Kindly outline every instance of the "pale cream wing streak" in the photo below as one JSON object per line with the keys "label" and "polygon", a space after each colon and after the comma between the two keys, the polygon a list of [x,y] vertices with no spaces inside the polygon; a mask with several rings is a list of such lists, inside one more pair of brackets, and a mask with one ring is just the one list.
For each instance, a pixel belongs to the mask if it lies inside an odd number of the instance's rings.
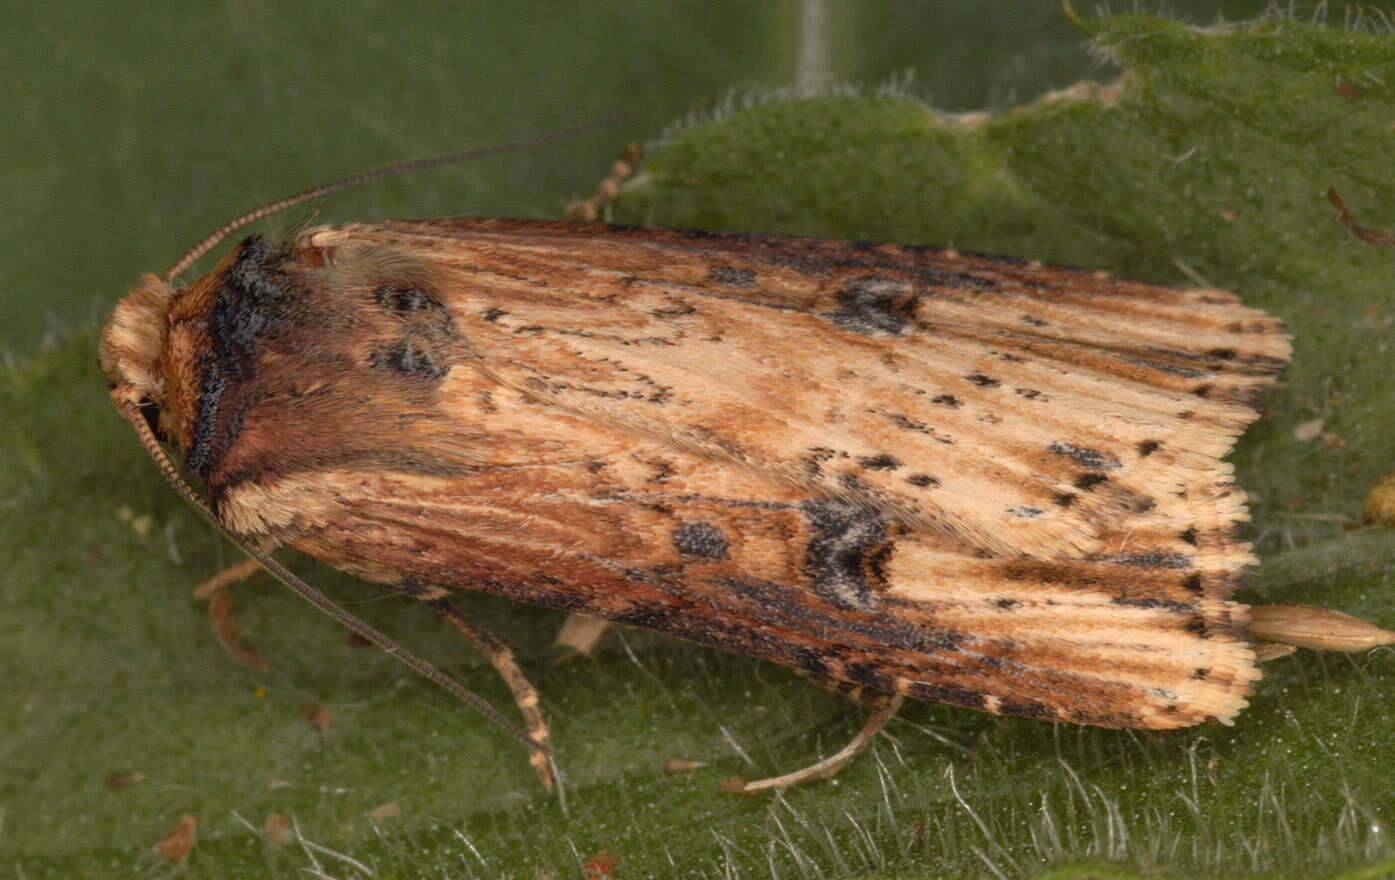
{"label": "pale cream wing streak", "polygon": [[[587,331],[557,329],[566,309],[529,309],[496,294],[487,301],[506,304],[515,311],[464,326],[480,370],[505,385],[592,417],[718,457],[743,458],[732,446],[748,446],[760,467],[785,465],[787,479],[811,483],[805,462],[789,459],[789,452],[828,448],[851,459],[876,459],[887,451],[827,420],[819,380],[804,375],[768,351],[752,352],[748,342],[727,346],[695,340],[687,346],[634,345],[611,338],[616,325],[587,320]],[[1026,481],[1002,463],[959,456],[930,439],[905,438],[938,456],[937,470],[954,474],[974,496],[993,491],[1009,495]],[[974,518],[934,509],[924,518],[972,533],[979,528]],[[835,330],[819,319],[795,313],[786,320],[805,323],[811,339],[819,340]],[[686,425],[721,425],[719,436],[684,435]],[[1024,506],[1040,501],[1042,491],[1026,484],[1019,503]],[[605,316],[614,322],[624,322],[627,310],[611,306]],[[481,311],[481,304],[452,303],[465,315]],[[667,405],[659,409],[651,405],[655,394]],[[834,482],[822,491],[840,491],[843,487]],[[803,413],[791,412],[800,404],[813,408]],[[978,487],[969,484],[975,474],[981,475]]]}
{"label": "pale cream wing streak", "polygon": [[[801,363],[801,371],[825,369],[827,375],[778,374],[783,364],[755,362],[777,350],[780,339],[759,339],[761,328],[741,319],[740,312],[751,308],[738,302],[703,303],[703,313],[717,313],[706,324],[748,325],[740,339],[724,340],[714,333],[709,343],[701,332],[683,332],[683,345],[646,347],[614,338],[615,325],[598,324],[595,319],[569,323],[576,328],[566,336],[566,355],[589,352],[589,360],[633,365],[647,375],[669,371],[672,386],[690,385],[702,391],[700,405],[714,406],[723,411],[754,411],[752,426],[776,412],[786,412],[789,421],[813,422],[825,436],[805,443],[805,447],[822,445],[864,456],[892,453],[901,457],[914,457],[906,448],[922,441],[931,452],[933,469],[961,475],[990,465],[994,475],[1012,471],[1038,482],[1046,478],[1039,464],[1016,463],[1016,445],[987,449],[991,455],[957,456],[955,450],[936,448],[948,438],[992,437],[996,428],[955,414],[949,407],[930,405],[938,389],[946,400],[971,402],[987,393],[967,379],[982,351],[969,344],[949,352],[954,343],[922,338],[879,340],[875,346],[839,331],[823,321],[795,315],[786,320],[804,320],[812,340],[832,334],[832,344],[844,344],[826,363]],[[905,423],[916,422],[931,438],[899,436],[879,447],[869,448],[850,441],[849,436],[866,438],[888,433],[887,424],[868,424],[850,432],[845,425],[829,425],[829,416],[844,422],[861,417],[858,401],[871,397],[881,401],[898,398],[905,400],[900,412],[885,406],[881,419],[894,415]],[[913,376],[886,376],[909,391],[889,391],[887,384],[869,384],[886,372],[884,360],[888,348],[909,365],[918,361],[933,367]],[[1116,398],[1100,397],[1091,404],[1112,417],[1130,417],[1118,399],[1129,392],[1115,379],[1104,387]],[[864,478],[884,489],[913,495],[886,478],[891,475],[869,474]],[[790,408],[806,399],[820,404],[819,411],[796,416]],[[1004,507],[1018,507],[1045,501],[1039,492],[1034,497],[1009,498]],[[1030,415],[1034,426],[1050,420],[1050,412],[1037,407]],[[1069,490],[1068,479],[1044,486],[1054,493]],[[612,307],[603,318],[619,323],[625,318]],[[946,424],[950,429],[937,431],[925,423]],[[1076,421],[1074,443],[1085,426]],[[527,316],[515,316],[515,323],[532,323]],[[930,364],[939,349],[946,352],[937,363]],[[1149,414],[1150,407],[1139,406],[1135,415]],[[617,408],[609,400],[598,413]],[[551,313],[550,319],[565,321],[567,316]],[[1011,481],[994,479],[1008,489]],[[901,467],[902,476],[915,470]],[[695,377],[707,380],[695,386]]]}
{"label": "pale cream wing streak", "polygon": [[[1068,364],[1011,365],[1034,370],[1033,381],[1078,404],[1045,407],[1006,388],[984,389],[963,378],[982,347],[956,340],[896,340],[896,352],[906,368],[888,375],[876,353],[850,344],[838,357],[804,363],[799,374],[776,375],[775,381],[751,381],[773,375],[784,366],[755,360],[769,350],[758,341],[706,342],[697,334],[682,346],[633,346],[593,331],[585,337],[564,337],[566,365],[582,361],[624,366],[628,373],[646,375],[665,388],[693,389],[700,393],[676,401],[676,418],[724,417],[726,422],[738,421],[732,437],[758,450],[761,440],[779,439],[780,445],[766,450],[768,460],[778,461],[787,448],[825,448],[853,459],[890,454],[901,463],[887,472],[872,469],[856,475],[866,484],[916,502],[917,493],[904,481],[919,475],[934,476],[948,493],[967,499],[1002,497],[1001,509],[974,508],[968,518],[1003,517],[1003,510],[1038,505],[1041,512],[1053,512],[1042,492],[1072,493],[1071,476],[1087,448],[1117,448],[1121,426],[1134,425],[1134,440],[1173,435],[1181,424],[1168,425],[1160,412],[1175,405],[1168,392],[1117,379],[1075,374]],[[658,436],[675,431],[667,412],[651,423],[642,409],[632,424]],[[602,418],[625,419],[615,413],[624,407],[606,399],[594,407],[583,400],[576,405]],[[934,405],[933,391],[955,392],[953,406]],[[995,414],[1021,413],[1016,429]],[[1040,486],[1030,493],[1011,494],[1023,481]],[[865,412],[865,401],[878,400],[878,413]],[[970,478],[978,473],[985,477],[976,486]],[[815,323],[810,332],[826,330]],[[1060,468],[1053,478],[1048,466]]]}
{"label": "pale cream wing streak", "polygon": [[[644,281],[643,272],[653,271],[655,246],[599,241],[595,246],[643,258],[630,259],[637,274],[624,276],[627,283],[623,291],[606,288],[621,277],[615,270],[597,270],[586,262],[584,249],[593,245],[588,241],[575,242],[552,239],[537,245],[524,236],[493,236],[485,255],[470,271],[484,272],[489,282],[480,293],[499,292],[506,306],[537,308],[547,324],[538,324],[538,332],[569,334],[569,348],[553,361],[571,367],[570,358],[581,345],[603,348],[618,335],[634,334],[649,326],[660,339],[666,331],[681,338],[683,331],[673,332],[669,324],[637,311],[642,304],[629,298],[635,294],[635,283]],[[1042,510],[1033,522],[1011,522],[981,529],[976,522],[985,512],[977,507],[962,511],[953,510],[953,502],[919,501],[930,506],[932,519],[948,524],[952,533],[976,536],[979,543],[1000,552],[1023,551],[1047,554],[1056,550],[1082,552],[1093,547],[1093,528],[1076,521],[1087,516],[1088,501],[1075,512],[1051,511],[1042,504],[1044,491],[1059,495],[1065,493],[1065,475],[1053,475],[1038,462],[1028,465],[1015,460],[1023,450],[1019,438],[1009,438],[1010,442],[984,444],[977,454],[962,455],[955,451],[929,449],[930,461],[940,464],[939,470],[954,473],[961,485],[956,495],[973,498],[1003,495],[1005,503],[1000,506],[1008,510]],[[799,394],[764,401],[774,388],[786,391],[802,377],[797,374],[774,375],[775,382],[768,381],[779,364],[745,362],[742,369],[731,369],[739,343],[723,340],[725,350],[712,355],[716,370],[726,370],[702,388],[704,399],[725,409],[746,407],[748,412],[756,408],[751,401],[761,404],[750,420],[751,433],[790,439],[788,433],[770,425],[770,413],[784,411],[786,423],[807,422],[813,425],[802,439],[804,447],[825,446],[851,458],[873,458],[886,452],[858,442],[875,435],[876,426],[865,426],[856,430],[822,424],[829,410],[801,415],[790,411],[790,400],[798,400]],[[571,401],[565,402],[600,419],[610,418],[660,437],[668,433],[671,438],[720,455],[726,451],[707,445],[702,437],[695,440],[674,435],[673,424],[666,417],[656,420],[617,417],[616,401]],[[1172,444],[1188,451],[1170,450],[1149,464],[1156,471],[1167,460],[1181,454],[1198,459],[1194,467],[1207,465],[1206,456],[1218,456],[1230,447],[1227,439],[1189,425],[1178,435],[1187,442]],[[1108,412],[1110,396],[1122,396],[1119,377],[1100,377],[1101,393],[1080,396],[1084,404],[1080,411],[1098,424],[1124,424]],[[535,271],[565,269],[566,289],[542,289],[526,271],[510,285],[510,272],[516,272],[530,259],[536,262]],[[882,490],[912,495],[889,474],[872,472],[853,475]],[[861,343],[850,332],[831,337],[843,358],[853,361]],[[916,340],[875,341],[870,350],[914,351]],[[632,349],[624,352],[601,352],[602,356],[613,354],[615,363],[634,362],[636,354],[632,339],[618,342]],[[826,380],[805,391],[816,399],[838,385]],[[1065,420],[1062,426],[1082,435],[1091,426],[1087,420]],[[655,350],[655,360],[672,362],[686,355],[681,351]],[[740,336],[747,346],[760,327],[747,320]],[[960,436],[992,437],[991,429],[976,424]],[[527,380],[546,383],[547,369],[541,376],[501,377],[505,382]],[[731,310],[751,309],[751,304],[740,301],[723,303]],[[1165,476],[1159,482],[1164,487],[1178,484],[1178,476]],[[828,321],[817,321],[811,332],[828,332]],[[969,345],[963,358],[982,357],[983,353]],[[502,347],[494,361],[504,363],[510,355]],[[691,359],[685,367],[690,373],[703,365]],[[702,290],[688,289],[678,291],[693,296],[703,296]],[[1047,423],[1039,409],[1034,415],[1036,425]],[[1067,449],[1082,448],[1078,442],[1062,441]],[[1067,370],[1064,384],[1080,378]],[[736,390],[719,401],[723,387]],[[767,350],[778,350],[778,339],[766,345]],[[949,358],[950,373],[962,366]],[[678,376],[669,384],[677,388],[685,377]],[[792,479],[808,479],[803,474],[786,473]],[[978,472],[979,482],[973,486],[969,475]],[[687,347],[697,348],[691,338],[683,340]],[[803,280],[808,289],[808,279],[795,275],[795,281]],[[936,297],[926,297],[922,302],[935,302]],[[1206,409],[1206,404],[1198,401],[1198,409]],[[797,299],[797,289],[788,294]],[[615,299],[622,291],[626,299]],[[789,316],[787,321],[806,316]],[[917,438],[896,438],[913,442]],[[1145,483],[1143,489],[1156,488]],[[1004,531],[1009,539],[1001,540]]]}
{"label": "pale cream wing streak", "polygon": [[[1085,530],[1070,520],[1054,524],[1055,533],[1044,539],[1006,540],[986,528],[980,511],[964,500],[989,496],[1001,500],[1003,508],[1038,509],[1051,485],[1042,486],[1041,470],[1016,463],[1014,446],[1003,446],[1001,456],[986,455],[966,443],[955,447],[948,431],[924,438],[906,426],[857,414],[832,420],[825,417],[829,402],[809,376],[783,375],[743,362],[735,349],[726,349],[719,363],[690,363],[668,351],[650,361],[592,339],[582,343],[570,341],[567,362],[574,364],[583,351],[613,364],[626,362],[665,389],[680,389],[666,409],[632,408],[528,384],[531,378],[495,348],[483,368],[508,386],[533,393],[543,400],[719,460],[730,460],[824,492],[864,491],[869,503],[889,504],[890,513],[926,526],[972,537],[979,544],[1005,553],[1038,544],[1081,552],[1094,545]],[[823,412],[793,412],[792,401],[819,404]],[[718,433],[689,433],[693,426],[720,425]],[[950,501],[947,505],[925,495],[933,487]],[[805,382],[813,387],[800,396],[794,389]],[[766,382],[750,382],[751,375],[766,377]],[[861,429],[839,422],[863,422]],[[895,470],[899,476],[890,477],[883,468]]]}

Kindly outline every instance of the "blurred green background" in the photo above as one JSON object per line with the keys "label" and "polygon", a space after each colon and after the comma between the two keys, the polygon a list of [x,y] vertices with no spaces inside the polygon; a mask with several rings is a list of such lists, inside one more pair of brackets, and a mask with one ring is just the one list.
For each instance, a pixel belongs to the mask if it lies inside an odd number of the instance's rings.
{"label": "blurred green background", "polygon": [[[562,143],[377,186],[327,202],[318,216],[345,218],[457,215],[556,216],[562,200],[587,193],[626,140],[652,140],[671,122],[751,85],[789,86],[802,75],[874,85],[914,70],[913,90],[947,111],[1006,106],[1086,76],[1112,77],[1115,71],[1094,61],[1056,2],[893,2],[708,2],[704,0],[502,3],[327,2],[39,3],[26,0],[5,13],[0,55],[9,109],[0,131],[0,171],[5,209],[0,217],[0,356],[13,363],[75,326],[99,323],[121,291],[143,271],[161,271],[191,242],[246,207],[381,163],[522,139],[620,110],[631,116]],[[1178,16],[1199,23],[1256,15],[1262,0],[1170,3]]]}
{"label": "blurred green background", "polygon": [[[1391,252],[1361,244],[1336,222],[1323,192],[1337,185],[1364,223],[1395,226],[1395,52],[1385,11],[1295,8],[1254,32],[1192,31],[1146,15],[1083,24],[1136,75],[1125,102],[1109,110],[1087,103],[1001,117],[973,132],[942,123],[924,110],[1004,109],[1085,77],[1111,81],[1118,73],[1052,3],[650,3],[449,6],[231,3],[121,9],[36,4],[8,13],[0,44],[13,110],[0,128],[5,194],[0,376],[0,835],[0,867],[23,877],[586,877],[584,865],[605,850],[619,877],[1379,877],[1395,875],[1392,655],[1295,657],[1273,664],[1236,728],[1211,724],[1167,735],[1054,726],[918,703],[838,779],[769,800],[721,795],[722,777],[780,772],[825,755],[857,730],[861,713],[777,668],[632,631],[608,642],[594,660],[554,665],[550,641],[561,616],[497,600],[464,603],[513,645],[541,692],[570,782],[566,804],[541,794],[520,750],[479,718],[379,654],[349,648],[344,633],[273,584],[239,590],[239,622],[272,664],[264,674],[232,665],[211,638],[191,583],[238,558],[163,483],[107,403],[95,362],[95,332],[127,282],[167,264],[220,222],[252,205],[382,162],[521,139],[620,109],[632,114],[562,143],[370,186],[273,222],[462,214],[558,217],[563,201],[588,194],[627,140],[654,143],[677,120],[701,121],[757,92],[829,76],[874,88],[915,68],[907,100],[839,99],[773,104],[685,130],[651,151],[646,175],[615,207],[620,220],[943,243],[1115,270],[1159,281],[1226,285],[1291,322],[1295,364],[1233,459],[1255,500],[1251,535],[1263,560],[1247,599],[1325,603],[1394,625],[1391,532],[1353,529],[1366,487],[1393,467]],[[510,697],[487,665],[421,608],[300,559],[295,569],[504,708]],[[199,843],[178,874],[149,850],[184,812],[199,817]],[[1172,4],[1167,17],[1198,24],[1257,15],[1263,4]],[[273,812],[295,820],[290,845],[270,845],[259,829]],[[305,705],[332,707],[331,727],[319,734],[302,717]],[[669,757],[711,763],[687,775],[661,771]],[[1300,442],[1293,429],[1317,420],[1319,436]],[[143,779],[117,788],[104,781],[134,771]]]}

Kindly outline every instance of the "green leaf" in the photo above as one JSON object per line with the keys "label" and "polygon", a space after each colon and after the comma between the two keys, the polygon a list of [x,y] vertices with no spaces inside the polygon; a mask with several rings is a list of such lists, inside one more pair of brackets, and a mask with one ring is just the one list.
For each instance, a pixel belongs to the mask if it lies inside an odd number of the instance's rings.
{"label": "green leaf", "polygon": [[[386,657],[347,646],[344,634],[278,588],[237,590],[241,629],[272,663],[264,674],[231,665],[210,636],[190,585],[238,557],[169,492],[108,406],[87,332],[0,377],[0,603],[0,851],[28,877],[119,876],[166,871],[149,849],[183,812],[200,819],[188,876],[296,876],[316,866],[327,876],[575,877],[602,850],[619,860],[618,876],[1035,876],[1057,878],[1262,876],[1366,878],[1395,874],[1395,772],[1389,759],[1395,665],[1389,655],[1299,655],[1272,663],[1239,723],[1162,734],[1055,726],[925,704],[909,706],[884,739],[832,781],[790,791],[777,801],[722,795],[719,780],[797,768],[842,745],[860,725],[860,712],[775,668],[631,630],[611,639],[593,660],[549,663],[558,615],[484,598],[469,603],[484,623],[512,644],[543,695],[568,783],[566,802],[543,795],[516,744]],[[1286,382],[1233,458],[1255,499],[1251,531],[1262,559],[1249,598],[1324,604],[1390,624],[1395,532],[1345,529],[1356,522],[1365,488],[1394,467],[1391,452],[1392,252],[1362,243],[1339,223],[1324,193],[1332,185],[1366,226],[1395,226],[1395,47],[1388,36],[1279,20],[1240,30],[1199,30],[1135,14],[1082,22],[1081,28],[1130,73],[1118,100],[1065,99],[964,124],[894,96],[771,101],[676,134],[649,156],[645,175],[616,206],[617,220],[932,243],[1100,268],[1154,280],[1228,287],[1289,320],[1297,348]],[[303,560],[295,569],[502,707],[511,700],[488,666],[421,609]],[[258,831],[272,812],[294,817],[300,841],[276,848]],[[304,704],[331,706],[334,723],[321,735],[304,720]],[[683,775],[659,769],[669,757],[710,763]],[[1327,439],[1299,441],[1293,428],[1318,418]],[[102,780],[132,770],[145,778],[117,789]],[[393,800],[401,813],[375,821],[370,811]]]}

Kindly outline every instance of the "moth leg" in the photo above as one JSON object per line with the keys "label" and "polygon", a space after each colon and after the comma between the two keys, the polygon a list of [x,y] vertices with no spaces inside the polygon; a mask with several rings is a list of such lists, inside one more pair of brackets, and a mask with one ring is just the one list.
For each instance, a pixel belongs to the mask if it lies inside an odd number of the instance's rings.
{"label": "moth leg", "polygon": [[555,662],[562,662],[579,655],[589,656],[597,643],[614,626],[609,621],[581,613],[573,613],[568,615],[554,640],[554,645],[566,649],[566,653],[556,658]]}
{"label": "moth leg", "polygon": [[267,670],[267,663],[263,655],[245,644],[240,638],[235,618],[232,594],[229,586],[249,578],[261,570],[261,566],[255,559],[247,558],[198,583],[193,590],[195,597],[207,601],[209,610],[209,621],[211,630],[228,655],[241,665],[260,670]]}
{"label": "moth leg", "polygon": [[566,215],[569,220],[594,221],[600,216],[600,211],[617,197],[620,184],[632,174],[639,157],[639,148],[637,143],[628,143],[608,174],[590,197],[569,207]]}
{"label": "moth leg", "polygon": [[1269,642],[1257,643],[1254,648],[1256,662],[1262,663],[1269,662],[1296,653],[1298,649],[1296,646]]}
{"label": "moth leg", "polygon": [[[540,710],[538,693],[515,662],[512,650],[498,638],[458,610],[447,598],[437,596],[423,600],[441,617],[463,634],[492,664],[507,683],[524,718],[526,731],[530,738],[545,744],[549,736],[548,726]],[[553,790],[556,781],[552,762],[545,751],[530,748],[530,762],[547,791]]]}
{"label": "moth leg", "polygon": [[814,764],[784,775],[753,781],[735,777],[725,783],[724,788],[733,793],[753,793],[769,789],[780,789],[833,776],[845,766],[849,760],[865,749],[876,735],[882,731],[899,710],[904,701],[903,695],[878,692],[868,692],[854,686],[844,686],[838,682],[818,680],[819,684],[856,700],[872,710],[862,730],[839,752]]}

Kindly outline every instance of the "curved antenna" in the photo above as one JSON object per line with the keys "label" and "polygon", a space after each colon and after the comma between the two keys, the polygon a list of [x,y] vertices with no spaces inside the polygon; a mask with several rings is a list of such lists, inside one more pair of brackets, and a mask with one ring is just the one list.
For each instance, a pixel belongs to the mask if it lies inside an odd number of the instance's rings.
{"label": "curved antenna", "polygon": [[208,505],[182,477],[150,428],[137,405],[130,400],[130,386],[124,385],[112,390],[112,399],[118,410],[132,425],[146,450],[167,480],[199,514],[261,565],[264,569],[322,612],[459,698],[520,741],[546,755],[551,751],[547,745],[534,739],[500,714],[488,701],[465,688],[432,664],[416,656],[388,636],[347,611],[284,567],[254,542],[232,531],[220,521]]}
{"label": "curved antenna", "polygon": [[394,163],[348,176],[263,205],[223,224],[184,254],[159,277],[168,283],[181,274],[228,235],[240,228],[268,216],[317,198],[370,181],[411,171],[422,170],[494,154],[517,151],[564,138],[628,115],[624,112],[598,118],[564,129],[527,140],[427,158]]}

